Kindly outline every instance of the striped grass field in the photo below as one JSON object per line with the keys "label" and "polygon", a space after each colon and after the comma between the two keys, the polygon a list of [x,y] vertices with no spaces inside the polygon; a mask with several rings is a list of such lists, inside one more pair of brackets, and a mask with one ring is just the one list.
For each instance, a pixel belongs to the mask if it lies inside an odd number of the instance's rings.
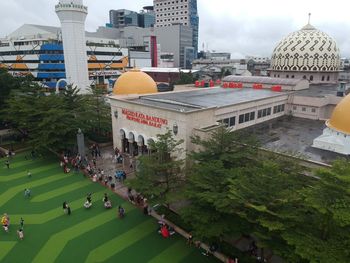
{"label": "striped grass field", "polygon": [[[194,263],[219,262],[215,259],[203,256],[197,249],[187,246],[185,239],[177,234],[168,239],[162,238],[157,232],[157,221],[151,217],[143,215],[141,211],[99,184],[93,183],[81,174],[64,174],[56,159],[49,157],[26,161],[24,153],[15,156],[11,161],[10,170],[5,167],[5,159],[0,159],[0,214],[7,213],[10,218],[10,230],[7,234],[1,227],[0,232],[0,262],[9,263],[19,263],[82,262],[92,263],[103,262],[140,263],[144,262],[159,263],[168,263],[183,262]],[[104,192],[107,192],[112,201],[114,209],[108,210],[103,208],[102,200]],[[22,216],[24,220],[24,240],[19,240],[16,232],[19,227],[19,221]],[[87,210],[82,207],[88,192],[92,192],[93,206]],[[126,217],[118,220],[116,208],[120,203],[126,210]],[[62,208],[63,201],[67,201],[72,208],[72,212],[70,216],[64,214]],[[31,188],[32,195],[29,200],[24,197],[24,188]],[[32,178],[27,177],[28,170],[32,173]]]}

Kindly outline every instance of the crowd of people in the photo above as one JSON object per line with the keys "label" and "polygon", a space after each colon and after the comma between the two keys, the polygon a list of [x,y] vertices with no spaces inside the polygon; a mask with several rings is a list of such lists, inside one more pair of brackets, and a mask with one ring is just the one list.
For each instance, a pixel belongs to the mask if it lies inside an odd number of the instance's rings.
{"label": "crowd of people", "polygon": [[[94,144],[90,147],[91,159],[88,155],[82,156],[78,153],[73,157],[67,153],[63,154],[60,163],[64,173],[68,173],[72,170],[69,167],[71,166],[74,172],[78,174],[82,169],[84,174],[90,177],[93,182],[98,182],[113,186],[113,177],[110,175],[106,175],[103,169],[97,167],[97,159],[101,157],[101,152],[98,144]],[[130,188],[128,188],[127,193],[128,201],[142,209],[144,215],[152,215],[152,206],[150,206],[147,199],[140,193],[135,192]],[[168,224],[163,215],[159,221],[157,230],[160,235],[165,238],[168,238],[176,233],[174,228]],[[10,223],[10,217],[5,213],[0,220],[5,233],[9,231]],[[105,192],[102,200],[104,209],[112,209],[112,202],[107,193]],[[93,206],[92,193],[87,193],[85,201],[82,206],[86,209],[90,209]],[[20,240],[24,240],[24,221],[22,217],[16,234]],[[208,256],[214,254],[218,249],[217,244],[211,244],[203,253],[203,255]],[[67,201],[64,201],[62,206],[64,214],[71,215],[73,211]],[[118,181],[123,182],[126,178],[126,173],[122,170],[117,170],[115,176]],[[125,217],[126,210],[121,205],[117,205],[117,217],[121,219]],[[193,243],[197,247],[201,247],[201,241],[193,241],[193,237],[191,233],[188,236],[187,242],[191,247]],[[116,148],[114,159],[117,164],[123,162],[123,156]],[[24,192],[24,198],[31,198],[31,190],[27,187]],[[10,158],[9,156],[5,162],[7,169],[10,169]],[[253,256],[256,249],[252,243],[250,251]],[[27,177],[32,179],[32,173],[27,169]],[[31,151],[31,159],[35,158],[35,152]],[[238,263],[237,258],[233,261],[228,261],[229,263],[233,262]]]}

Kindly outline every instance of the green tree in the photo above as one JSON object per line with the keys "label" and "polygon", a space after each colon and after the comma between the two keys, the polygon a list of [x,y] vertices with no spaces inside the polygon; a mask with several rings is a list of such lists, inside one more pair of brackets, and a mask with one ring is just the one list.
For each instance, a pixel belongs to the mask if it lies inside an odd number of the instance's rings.
{"label": "green tree", "polygon": [[182,72],[178,73],[180,74],[179,76],[179,80],[175,81],[174,83],[175,85],[192,84],[198,79],[198,75],[194,76],[192,72],[191,71],[187,73]]}
{"label": "green tree", "polygon": [[185,195],[189,205],[182,210],[181,213],[185,220],[192,225],[195,235],[205,239],[222,238],[228,235],[236,235],[242,233],[247,233],[251,226],[249,222],[241,219],[240,217],[232,217],[232,213],[228,208],[231,204],[227,196],[229,189],[228,183],[230,178],[236,177],[236,173],[245,173],[245,169],[251,169],[256,158],[256,151],[252,148],[248,148],[242,143],[234,143],[240,138],[236,134],[229,132],[226,128],[222,127],[212,133],[209,139],[204,140],[197,136],[192,138],[192,142],[200,147],[200,151],[192,152],[189,156],[193,164],[189,171],[188,180]]}
{"label": "green tree", "polygon": [[189,155],[194,163],[187,182],[186,195],[189,204],[182,212],[184,219],[191,224],[196,235],[203,238],[229,239],[233,236],[244,234],[250,234],[258,239],[258,247],[263,248],[270,248],[289,262],[348,262],[349,256],[350,232],[350,178],[350,164],[346,161],[337,161],[331,169],[324,169],[317,171],[315,176],[310,176],[298,162],[291,158],[274,153],[268,153],[259,151],[247,144],[242,144],[240,137],[221,128],[216,131],[207,141],[196,137],[193,141],[200,146],[200,150]]}
{"label": "green tree", "polygon": [[6,106],[4,110],[7,119],[12,125],[28,134],[29,140],[33,147],[40,150],[48,150],[56,152],[63,149],[71,148],[75,145],[77,128],[87,129],[86,115],[82,101],[81,96],[77,94],[77,90],[70,86],[64,91],[57,95],[53,93],[49,94],[45,93],[38,84],[32,82],[28,82],[19,89],[12,92],[10,97],[6,102]]}
{"label": "green tree", "polygon": [[89,122],[90,129],[88,132],[88,134],[91,139],[95,139],[101,136],[105,136],[107,134],[111,133],[112,129],[111,112],[110,106],[105,102],[105,93],[103,89],[91,85],[91,94],[84,95],[84,103],[85,113]]}
{"label": "green tree", "polygon": [[[302,257],[311,262],[349,262],[350,256],[350,252],[349,248],[350,242],[350,163],[346,160],[336,160],[333,164],[331,169],[320,169],[316,171],[316,175],[319,179],[315,181],[310,187],[306,188],[302,192],[305,204],[308,208],[308,220],[296,227],[289,235],[284,237],[290,245],[295,246],[295,251]],[[312,226],[306,227],[310,224],[304,224],[309,221]]]}
{"label": "green tree", "polygon": [[7,70],[0,68],[0,105],[4,105],[5,100],[9,97],[10,92],[15,89],[18,88],[19,84],[19,81],[7,72]]}
{"label": "green tree", "polygon": [[128,185],[140,192],[144,195],[156,201],[168,204],[172,200],[172,196],[176,194],[179,188],[184,182],[183,165],[183,160],[178,158],[183,150],[180,146],[183,142],[183,140],[177,140],[173,137],[172,133],[169,129],[165,134],[158,134],[155,142],[150,142],[150,148],[151,154],[142,156],[138,159],[139,163],[136,174],[136,178],[129,181]]}

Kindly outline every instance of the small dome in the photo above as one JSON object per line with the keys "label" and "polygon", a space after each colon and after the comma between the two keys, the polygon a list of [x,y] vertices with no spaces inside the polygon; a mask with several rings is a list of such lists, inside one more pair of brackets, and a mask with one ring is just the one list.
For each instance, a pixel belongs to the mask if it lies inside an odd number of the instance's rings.
{"label": "small dome", "polygon": [[350,95],[347,95],[335,108],[333,112],[330,120],[326,123],[328,127],[340,132],[345,133],[350,135]]}
{"label": "small dome", "polygon": [[139,94],[156,93],[157,91],[157,86],[155,82],[150,76],[143,72],[137,69],[134,69],[129,71],[122,74],[117,80],[114,85],[113,92],[113,93],[117,95],[134,94]]}
{"label": "small dome", "polygon": [[340,53],[336,42],[329,36],[325,33],[317,29],[309,23],[301,29],[290,34],[281,40],[273,51],[271,62],[271,69],[277,71],[282,71],[325,72],[338,72],[340,68]]}

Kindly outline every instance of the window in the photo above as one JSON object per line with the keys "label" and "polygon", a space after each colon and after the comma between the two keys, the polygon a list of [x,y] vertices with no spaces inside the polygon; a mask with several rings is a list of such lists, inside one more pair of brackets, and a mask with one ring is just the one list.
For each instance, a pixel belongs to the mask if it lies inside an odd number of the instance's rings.
{"label": "window", "polygon": [[291,78],[294,78],[294,75],[292,75]]}
{"label": "window", "polygon": [[256,118],[260,118],[265,117],[271,115],[271,108],[269,107],[270,108],[266,108],[264,109],[258,110],[258,117]]}
{"label": "window", "polygon": [[313,76],[311,74],[310,79],[310,81],[313,81]]}
{"label": "window", "polygon": [[302,111],[306,111],[306,107],[302,107]]}
{"label": "window", "polygon": [[251,112],[247,113],[239,115],[239,123],[242,123],[251,121],[255,119],[255,112]]}
{"label": "window", "polygon": [[293,106],[293,110],[297,110],[297,106]]}
{"label": "window", "polygon": [[286,78],[289,78],[289,75],[287,73]]}
{"label": "window", "polygon": [[313,108],[312,107],[311,112],[315,113],[317,111],[315,110],[317,109]]}
{"label": "window", "polygon": [[239,115],[239,124],[243,123],[244,121],[244,114],[240,114],[242,115]]}
{"label": "window", "polygon": [[324,81],[325,79],[325,77],[323,75],[321,80]]}
{"label": "window", "polygon": [[235,124],[235,117],[236,116],[230,118],[230,126],[234,126]]}
{"label": "window", "polygon": [[274,114],[282,112],[284,112],[285,108],[285,105],[283,104],[275,106],[274,105],[273,112]]}
{"label": "window", "polygon": [[224,124],[228,127],[231,127],[235,125],[235,116],[232,117],[223,119],[224,120],[220,120],[218,121]]}
{"label": "window", "polygon": [[331,80],[330,79],[330,76],[327,76],[327,81]]}

